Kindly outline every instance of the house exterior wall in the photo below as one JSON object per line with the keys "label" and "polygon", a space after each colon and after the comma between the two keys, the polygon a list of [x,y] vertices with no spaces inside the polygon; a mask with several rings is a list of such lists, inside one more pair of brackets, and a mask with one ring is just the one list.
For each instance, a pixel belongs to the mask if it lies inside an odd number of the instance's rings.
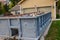
{"label": "house exterior wall", "polygon": [[20,14],[20,10],[15,10],[17,11],[14,10],[10,12],[14,15],[16,15]]}
{"label": "house exterior wall", "polygon": [[15,15],[15,11],[11,11],[12,14]]}
{"label": "house exterior wall", "polygon": [[49,13],[47,12],[51,12],[51,7],[42,7],[38,8],[38,11],[43,12],[45,13],[45,12]]}
{"label": "house exterior wall", "polygon": [[24,9],[25,8],[29,8],[29,11],[28,9],[25,9],[25,11],[22,11],[22,13],[27,12],[27,13],[31,11],[33,12],[37,10],[30,9],[31,8],[36,7],[34,6],[38,7],[42,7],[51,6],[51,8],[46,7],[48,8],[41,8],[38,10],[44,11],[48,11],[46,12],[51,11],[52,13],[52,19],[56,19],[56,4],[55,0],[36,0],[38,1],[34,0],[27,0],[20,4],[20,6]]}
{"label": "house exterior wall", "polygon": [[38,1],[34,0],[28,0],[24,1],[24,2],[20,4],[22,8],[24,8],[35,7],[35,5],[38,7],[49,6],[53,6],[54,4],[54,0],[36,0]]}
{"label": "house exterior wall", "polygon": [[51,7],[37,7],[37,9],[35,8],[27,8],[23,9],[22,13],[27,13],[38,12],[36,11],[40,12],[38,11],[46,13],[51,12]]}
{"label": "house exterior wall", "polygon": [[26,8],[28,9],[23,9],[23,13],[27,13],[36,12],[35,8]]}
{"label": "house exterior wall", "polygon": [[56,12],[53,11],[56,10],[55,8],[51,7],[42,7],[44,8],[41,7],[36,9],[35,8],[31,8],[25,9],[21,12],[23,13],[27,13],[38,12],[35,10],[39,10],[38,11],[46,13],[51,12],[52,14],[52,19],[56,19]]}

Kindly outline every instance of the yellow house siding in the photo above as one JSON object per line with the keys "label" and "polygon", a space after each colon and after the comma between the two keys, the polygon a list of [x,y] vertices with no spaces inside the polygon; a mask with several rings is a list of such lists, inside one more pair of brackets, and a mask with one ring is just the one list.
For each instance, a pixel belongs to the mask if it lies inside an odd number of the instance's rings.
{"label": "yellow house siding", "polygon": [[[56,12],[54,10],[56,10],[56,8],[54,6],[55,3],[54,2],[55,2],[55,0],[27,0],[20,4],[20,5],[24,9],[24,8],[28,8],[28,9],[23,10],[23,12],[22,13],[30,13],[30,12],[35,12],[36,10],[34,9],[35,5],[36,7],[44,7],[44,8],[39,8],[38,11],[41,11],[41,12],[48,12],[51,11],[52,14],[52,17],[53,19],[56,19]],[[45,7],[45,6],[50,6],[50,7]],[[33,8],[33,9],[30,9],[30,8]],[[54,7],[54,8],[53,7]]]}
{"label": "yellow house siding", "polygon": [[34,7],[36,5],[38,7],[48,6],[52,6],[54,3],[53,4],[54,0],[26,0],[26,1],[19,5],[23,6],[21,7],[24,8]]}
{"label": "yellow house siding", "polygon": [[51,7],[41,7],[43,8],[38,8],[38,11],[46,13],[47,12],[51,12]]}
{"label": "yellow house siding", "polygon": [[23,9],[23,13],[27,13],[36,12],[35,8],[26,8],[28,9]]}
{"label": "yellow house siding", "polygon": [[27,8],[23,9],[23,13],[27,13],[36,12],[38,11],[46,13],[47,12],[51,12],[51,7],[37,7],[37,9],[33,8]]}
{"label": "yellow house siding", "polygon": [[12,14],[15,15],[15,11],[11,11]]}

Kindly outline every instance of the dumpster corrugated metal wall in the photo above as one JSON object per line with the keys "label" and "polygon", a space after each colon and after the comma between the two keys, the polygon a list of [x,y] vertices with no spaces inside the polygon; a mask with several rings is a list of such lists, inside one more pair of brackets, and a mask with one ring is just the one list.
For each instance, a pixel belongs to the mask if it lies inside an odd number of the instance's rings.
{"label": "dumpster corrugated metal wall", "polygon": [[9,26],[8,28],[9,24],[8,26],[8,20],[6,19],[3,20],[2,18],[0,21],[0,35],[3,36],[9,36]]}
{"label": "dumpster corrugated metal wall", "polygon": [[[4,18],[2,19],[2,18],[0,18],[0,35],[5,35],[5,36],[12,36],[12,30],[11,30],[12,27],[13,29],[15,28],[18,29],[18,35],[20,38],[37,38],[39,36],[41,37],[41,35],[43,35],[44,32],[49,25],[51,21],[51,12],[45,14],[38,15],[34,17],[27,17],[25,18],[25,17],[18,17],[16,18],[14,17],[14,18],[10,18],[8,17],[8,18]],[[23,40],[27,40],[27,39],[23,39]],[[30,40],[30,39],[28,39],[28,40]],[[9,35],[10,34],[10,35]],[[32,40],[32,39],[31,40]]]}
{"label": "dumpster corrugated metal wall", "polygon": [[36,36],[36,26],[35,19],[23,19],[21,20],[22,26],[22,37],[26,37],[35,38]]}

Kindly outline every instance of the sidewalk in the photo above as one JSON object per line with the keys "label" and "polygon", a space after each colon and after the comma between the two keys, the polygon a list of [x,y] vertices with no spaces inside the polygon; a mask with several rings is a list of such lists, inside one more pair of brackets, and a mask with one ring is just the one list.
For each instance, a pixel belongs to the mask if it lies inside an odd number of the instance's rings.
{"label": "sidewalk", "polygon": [[4,40],[4,39],[0,37],[0,40]]}

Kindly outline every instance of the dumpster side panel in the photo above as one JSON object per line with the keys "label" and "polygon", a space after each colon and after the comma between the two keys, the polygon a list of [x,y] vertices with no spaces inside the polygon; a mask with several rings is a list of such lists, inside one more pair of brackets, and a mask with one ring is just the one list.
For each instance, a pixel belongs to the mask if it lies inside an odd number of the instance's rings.
{"label": "dumpster side panel", "polygon": [[0,35],[5,36],[9,36],[9,29],[8,24],[8,20],[3,19],[3,21],[1,18],[0,23]]}
{"label": "dumpster side panel", "polygon": [[22,26],[22,37],[28,37],[32,38],[36,37],[36,25],[35,21],[37,20],[34,19],[23,19],[21,20]]}
{"label": "dumpster side panel", "polygon": [[10,26],[18,26],[19,24],[18,25],[18,20],[16,19],[10,19]]}

